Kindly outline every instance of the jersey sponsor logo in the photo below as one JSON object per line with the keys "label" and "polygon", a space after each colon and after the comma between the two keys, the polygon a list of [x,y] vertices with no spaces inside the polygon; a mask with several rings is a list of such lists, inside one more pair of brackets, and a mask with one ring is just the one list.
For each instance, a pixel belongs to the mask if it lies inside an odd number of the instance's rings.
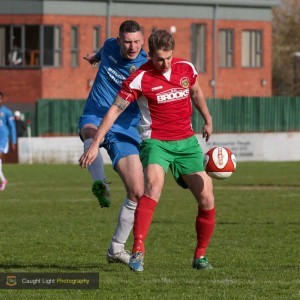
{"label": "jersey sponsor logo", "polygon": [[123,80],[124,81],[126,79],[123,75],[119,73],[115,70],[109,67],[107,70],[108,75],[112,81],[113,81],[120,86],[121,86]]}
{"label": "jersey sponsor logo", "polygon": [[185,99],[189,94],[189,89],[185,89],[175,88],[177,89],[172,89],[162,92],[164,93],[157,94],[157,102],[159,103],[163,103],[180,100]]}
{"label": "jersey sponsor logo", "polygon": [[163,86],[156,86],[158,87],[153,87],[151,90],[153,91],[158,90],[163,88]]}
{"label": "jersey sponsor logo", "polygon": [[183,77],[182,79],[181,77],[180,83],[183,88],[188,88],[189,86],[189,81],[187,77]]}
{"label": "jersey sponsor logo", "polygon": [[131,66],[129,72],[131,74],[137,70],[137,67],[135,66]]}
{"label": "jersey sponsor logo", "polygon": [[117,64],[117,60],[111,55],[109,57],[110,61],[111,60],[116,64]]}

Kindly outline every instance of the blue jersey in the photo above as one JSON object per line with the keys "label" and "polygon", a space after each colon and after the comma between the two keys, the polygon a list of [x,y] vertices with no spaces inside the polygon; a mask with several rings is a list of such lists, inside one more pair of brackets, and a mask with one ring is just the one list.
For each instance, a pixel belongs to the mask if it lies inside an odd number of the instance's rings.
{"label": "blue jersey", "polygon": [[[120,53],[120,47],[117,42],[117,39],[111,38],[106,41],[96,56],[100,61],[100,65],[92,88],[85,105],[83,114],[92,114],[97,116],[103,118],[106,113],[113,103],[122,84],[125,79],[147,61],[147,54],[143,49],[135,60],[130,60],[122,57]],[[119,125],[123,127],[133,126],[137,126],[140,118],[138,104],[135,102],[128,106],[124,112],[119,116],[114,125]]]}
{"label": "blue jersey", "polygon": [[0,144],[3,144],[8,143],[10,137],[13,144],[16,144],[17,140],[16,133],[16,127],[14,117],[10,109],[9,109],[4,105],[3,104],[0,108]]}

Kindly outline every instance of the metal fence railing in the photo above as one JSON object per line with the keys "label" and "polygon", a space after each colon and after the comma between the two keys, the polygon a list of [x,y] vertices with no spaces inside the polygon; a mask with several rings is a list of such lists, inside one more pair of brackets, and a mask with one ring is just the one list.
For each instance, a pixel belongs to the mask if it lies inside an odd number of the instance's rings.
{"label": "metal fence railing", "polygon": [[[214,133],[247,132],[277,132],[300,131],[300,97],[235,97],[229,100],[221,99],[208,99],[207,103],[213,119],[213,129]],[[42,99],[37,102],[36,109],[36,115],[32,116],[36,128],[33,129],[37,136],[66,135],[77,135],[77,130],[78,120],[82,112],[85,100],[47,99]],[[192,121],[195,132],[202,132],[203,121],[201,115],[194,109]]]}
{"label": "metal fence railing", "polygon": [[[213,130],[215,133],[242,132],[277,132],[300,131],[300,97],[235,97],[230,100],[218,99],[208,99],[207,103],[213,119]],[[196,111],[194,111],[193,118],[193,127],[196,132],[200,132],[202,129],[203,123],[201,115]]]}

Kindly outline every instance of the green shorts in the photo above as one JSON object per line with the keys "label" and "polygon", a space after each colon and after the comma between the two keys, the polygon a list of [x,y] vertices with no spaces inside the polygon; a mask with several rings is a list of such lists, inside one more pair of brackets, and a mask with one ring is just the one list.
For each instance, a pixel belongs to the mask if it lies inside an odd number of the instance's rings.
{"label": "green shorts", "polygon": [[157,164],[163,167],[166,174],[170,167],[170,169],[176,182],[183,188],[187,188],[187,186],[183,180],[181,175],[191,174],[192,173],[204,171],[203,160],[203,152],[197,140],[196,136],[193,136],[183,140],[173,141],[164,141],[153,139],[149,139],[142,141],[140,149],[140,158],[144,169],[148,164]]}

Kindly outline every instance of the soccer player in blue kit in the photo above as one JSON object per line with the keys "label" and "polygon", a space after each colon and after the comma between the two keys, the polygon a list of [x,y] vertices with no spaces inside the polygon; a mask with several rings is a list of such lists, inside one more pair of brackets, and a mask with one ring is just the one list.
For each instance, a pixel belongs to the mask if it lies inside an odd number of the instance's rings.
{"label": "soccer player in blue kit", "polygon": [[[113,38],[106,40],[102,48],[94,55],[88,55],[84,58],[92,64],[100,62],[99,68],[93,85],[85,104],[83,113],[79,120],[79,124],[80,136],[84,143],[84,152],[88,149],[97,131],[99,125],[108,110],[112,104],[121,86],[123,80],[125,79],[147,61],[147,54],[142,48],[144,40],[140,25],[133,20],[126,20],[120,25],[118,38]],[[123,248],[133,227],[135,209],[139,199],[143,194],[144,190],[143,171],[139,156],[139,145],[141,141],[137,128],[140,116],[138,105],[133,102],[117,120],[113,126],[106,135],[100,146],[106,149],[111,159],[113,167],[118,173],[122,180],[126,189],[127,194],[121,207],[116,228],[109,248],[107,252],[107,258],[108,262],[119,262],[129,264],[130,254]],[[101,207],[109,207],[110,203],[109,192],[110,189],[107,183],[104,171],[104,165],[102,157],[99,150],[96,160],[87,167],[94,182],[92,188],[93,193],[98,199]]]}
{"label": "soccer player in blue kit", "polygon": [[0,94],[0,182],[0,191],[3,191],[8,183],[8,181],[5,177],[2,170],[2,155],[8,153],[9,149],[9,138],[11,138],[12,144],[12,149],[14,152],[16,145],[17,140],[16,131],[15,120],[12,111],[2,104],[3,102],[4,95],[1,91]]}

